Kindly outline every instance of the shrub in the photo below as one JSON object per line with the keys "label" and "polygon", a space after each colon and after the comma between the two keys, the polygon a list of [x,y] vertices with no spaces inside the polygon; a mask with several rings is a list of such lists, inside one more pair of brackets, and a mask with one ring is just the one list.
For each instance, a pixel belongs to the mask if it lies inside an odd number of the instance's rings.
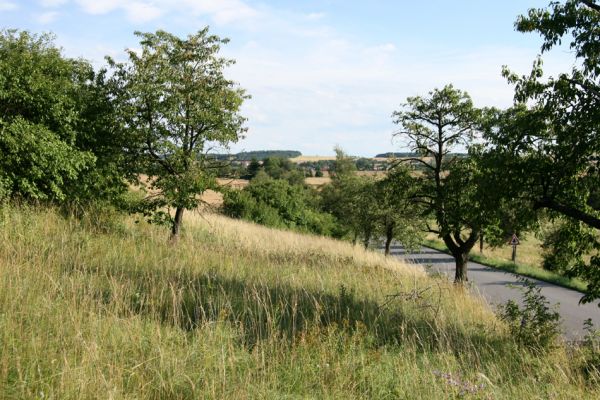
{"label": "shrub", "polygon": [[330,235],[334,229],[335,221],[332,215],[318,211],[315,207],[310,189],[299,185],[291,185],[287,180],[275,179],[259,174],[243,191],[228,191],[224,197],[223,212],[228,216],[247,220],[273,227],[285,227],[304,232],[309,232],[324,235]]}
{"label": "shrub", "polygon": [[579,349],[582,355],[582,368],[587,377],[596,380],[600,379],[600,330],[595,329],[591,319],[587,319],[584,323],[584,329],[586,333]]}
{"label": "shrub", "polygon": [[541,293],[541,289],[531,281],[524,278],[518,278],[524,284],[524,288],[520,288],[523,294],[522,299],[523,307],[519,306],[514,300],[510,300],[500,307],[498,311],[499,318],[507,323],[514,339],[520,344],[528,348],[536,350],[546,350],[554,346],[561,332],[561,325],[560,316],[557,310],[549,307],[549,302]]}

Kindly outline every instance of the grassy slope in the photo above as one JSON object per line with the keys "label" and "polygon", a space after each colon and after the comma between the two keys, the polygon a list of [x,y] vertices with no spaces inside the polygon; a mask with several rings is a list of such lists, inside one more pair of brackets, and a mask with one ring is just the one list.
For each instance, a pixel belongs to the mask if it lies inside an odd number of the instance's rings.
{"label": "grassy slope", "polygon": [[[216,216],[201,217],[188,215],[185,233],[176,245],[166,242],[166,230],[126,220],[106,233],[98,232],[97,223],[61,219],[54,211],[0,207],[0,398],[61,398],[167,399],[190,398],[422,398],[433,399],[459,398],[598,398],[598,387],[584,384],[584,379],[568,352],[562,348],[540,357],[517,348],[491,313],[477,301],[445,283],[427,278],[421,271],[341,242],[273,230]],[[485,388],[461,397],[461,385],[481,385]],[[404,291],[406,299],[386,297]],[[440,374],[452,373],[453,380]]]}

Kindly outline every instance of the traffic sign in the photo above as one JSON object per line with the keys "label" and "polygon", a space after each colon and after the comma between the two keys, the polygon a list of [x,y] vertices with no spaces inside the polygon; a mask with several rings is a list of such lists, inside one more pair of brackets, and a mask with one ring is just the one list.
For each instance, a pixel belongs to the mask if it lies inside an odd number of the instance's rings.
{"label": "traffic sign", "polygon": [[515,246],[520,244],[520,242],[516,234],[513,234],[511,240],[509,244]]}

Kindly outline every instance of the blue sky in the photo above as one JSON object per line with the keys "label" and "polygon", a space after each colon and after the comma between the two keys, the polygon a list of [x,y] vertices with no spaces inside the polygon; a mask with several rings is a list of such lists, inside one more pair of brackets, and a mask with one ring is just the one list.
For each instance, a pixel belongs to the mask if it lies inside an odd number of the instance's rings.
{"label": "blue sky", "polygon": [[[351,154],[371,157],[380,152],[404,150],[400,143],[392,141],[393,125],[391,115],[407,97],[426,93],[431,89],[450,83],[470,93],[477,106],[509,106],[512,101],[512,89],[499,74],[503,64],[517,72],[526,74],[539,51],[540,39],[535,35],[515,32],[513,26],[516,16],[533,7],[545,7],[549,1],[529,0],[482,1],[478,0],[417,2],[413,1],[271,0],[103,0],[0,0],[0,27],[24,29],[34,32],[54,32],[66,56],[87,58],[98,67],[104,65],[105,54],[124,61],[124,49],[138,46],[134,31],[154,31],[161,28],[184,37],[209,24],[212,32],[231,40],[222,53],[238,61],[227,73],[253,96],[244,106],[243,113],[248,119],[247,137],[231,147],[233,151],[267,149],[297,149],[308,155],[331,155],[336,144]],[[551,75],[570,69],[574,59],[564,48],[544,56],[545,70]]]}

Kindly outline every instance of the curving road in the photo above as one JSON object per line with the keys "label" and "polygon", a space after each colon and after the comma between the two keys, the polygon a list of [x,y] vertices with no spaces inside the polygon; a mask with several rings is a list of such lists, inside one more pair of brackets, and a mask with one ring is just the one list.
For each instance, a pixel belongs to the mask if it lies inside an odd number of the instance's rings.
{"label": "curving road", "polygon": [[[596,328],[600,328],[600,310],[598,303],[578,304],[583,294],[579,292],[549,283],[529,278],[527,278],[542,288],[542,294],[549,300],[550,304],[558,304],[558,308],[563,321],[564,333],[567,339],[579,339],[584,335],[583,326],[583,321],[591,317]],[[492,306],[503,303],[511,299],[520,300],[521,292],[515,288],[508,287],[509,284],[520,288],[524,285],[517,280],[517,275],[488,267],[474,262],[469,262],[468,269],[468,278],[474,291],[483,296]],[[392,247],[392,255],[411,263],[432,266],[428,270],[433,273],[441,273],[447,275],[450,279],[454,279],[454,260],[451,256],[430,248],[423,247],[419,252],[407,253],[403,247],[397,245]]]}

